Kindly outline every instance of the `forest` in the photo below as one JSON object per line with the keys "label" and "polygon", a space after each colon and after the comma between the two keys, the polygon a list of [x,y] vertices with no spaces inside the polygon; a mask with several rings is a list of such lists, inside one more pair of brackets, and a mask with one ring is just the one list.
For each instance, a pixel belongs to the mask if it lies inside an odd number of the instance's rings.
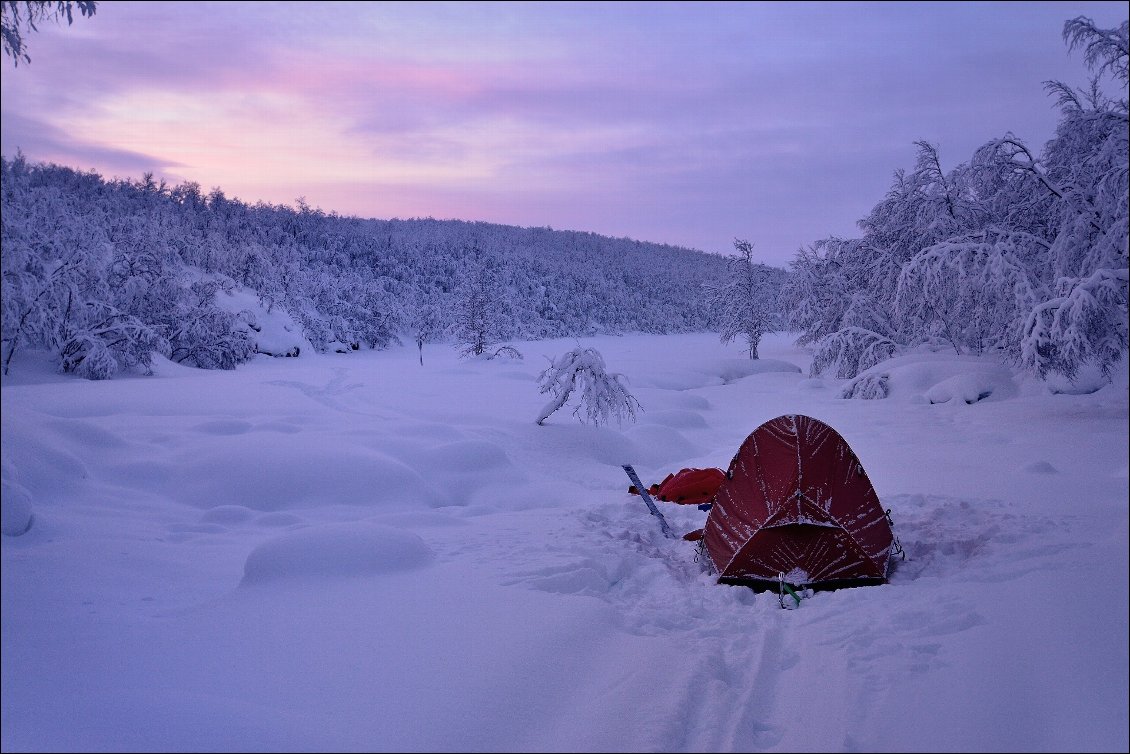
{"label": "forest", "polygon": [[[451,342],[478,356],[504,340],[634,332],[663,333],[702,331],[712,327],[710,300],[725,277],[726,257],[682,248],[580,232],[436,219],[376,220],[328,214],[299,200],[297,207],[245,203],[191,183],[170,186],[153,178],[107,180],[100,175],[51,164],[32,164],[20,155],[2,161],[3,262],[3,362],[6,370],[19,348],[49,349],[63,372],[94,379],[110,378],[123,370],[146,371],[154,352],[188,366],[230,369],[258,352],[256,313],[246,308],[234,311],[225,296],[241,288],[255,292],[263,311],[284,310],[300,325],[304,338],[319,352],[384,348],[406,337],[422,342]],[[786,271],[765,266],[767,280],[779,288]]]}

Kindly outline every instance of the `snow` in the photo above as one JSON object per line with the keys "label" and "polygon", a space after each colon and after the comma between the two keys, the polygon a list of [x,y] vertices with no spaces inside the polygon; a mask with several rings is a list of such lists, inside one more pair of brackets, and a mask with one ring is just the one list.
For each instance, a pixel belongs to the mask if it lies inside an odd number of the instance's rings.
{"label": "snow", "polygon": [[241,317],[241,328],[252,335],[258,350],[267,354],[281,356],[292,352],[313,351],[313,347],[303,335],[301,326],[295,322],[292,316],[280,307],[267,308],[255,293],[245,288],[237,287],[231,290],[224,290],[217,293],[216,302],[221,309]]}
{"label": "snow", "polygon": [[[886,360],[862,372],[844,388],[845,395],[854,388],[856,397],[875,398],[884,393],[886,398],[915,402],[971,404],[984,400],[1002,400],[1013,396],[1019,391],[1013,374],[1000,360],[989,356],[958,355],[951,350],[947,353],[925,350]],[[867,386],[883,384],[883,389],[876,393],[868,391]]]}
{"label": "snow", "polygon": [[[982,359],[918,353],[888,362],[889,399],[842,400],[843,380],[806,378],[810,357],[782,333],[764,337],[761,365],[742,363],[743,349],[704,335],[614,336],[516,343],[524,361],[458,359],[455,348],[429,343],[422,367],[415,346],[281,359],[261,356],[233,371],[201,371],[158,360],[154,374],[94,382],[59,376],[36,353],[18,353],[3,383],[2,712],[3,751],[1126,751],[1128,747],[1128,383],[1125,362],[1105,386],[1055,390]],[[758,424],[785,413],[810,414],[840,431],[864,464],[907,554],[886,586],[819,592],[782,611],[777,595],[717,584],[696,560],[694,543],[666,539],[618,465],[632,462],[646,484],[682,467],[724,466]],[[577,346],[595,347],[643,406],[634,425],[583,426],[567,408],[534,425],[544,399],[535,382],[544,362]],[[706,514],[693,507],[658,503],[677,535],[701,527]]]}

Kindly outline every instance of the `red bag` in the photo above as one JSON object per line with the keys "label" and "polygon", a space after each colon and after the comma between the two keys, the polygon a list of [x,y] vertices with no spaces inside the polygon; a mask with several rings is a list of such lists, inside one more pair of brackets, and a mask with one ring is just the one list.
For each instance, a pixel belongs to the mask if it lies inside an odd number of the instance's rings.
{"label": "red bag", "polygon": [[669,474],[653,494],[657,498],[662,501],[688,505],[692,504],[697,505],[711,502],[726,479],[725,473],[719,468],[685,468],[674,474]]}

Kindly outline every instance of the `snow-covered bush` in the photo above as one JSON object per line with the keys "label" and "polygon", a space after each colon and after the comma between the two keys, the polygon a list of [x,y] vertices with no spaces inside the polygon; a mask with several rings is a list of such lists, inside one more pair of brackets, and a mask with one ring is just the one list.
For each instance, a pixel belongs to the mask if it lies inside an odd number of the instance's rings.
{"label": "snow-covered bush", "polygon": [[553,413],[565,405],[576,390],[580,390],[579,404],[573,409],[573,414],[581,420],[597,425],[608,423],[613,417],[620,425],[626,420],[634,420],[640,405],[627,389],[623,375],[607,372],[603,357],[596,349],[579,347],[551,360],[550,364],[538,377],[540,392],[552,394],[553,398],[539,413],[536,422],[540,426]]}
{"label": "snow-covered bush", "polygon": [[851,398],[870,400],[887,398],[889,394],[889,374],[865,374],[855,379],[842,389],[839,397],[846,399],[853,399]]}
{"label": "snow-covered bush", "polygon": [[1130,279],[1127,269],[1099,269],[1086,279],[1064,281],[1065,294],[1042,303],[1032,311],[1026,324],[1022,346],[1022,364],[1041,376],[1055,372],[1072,380],[1088,363],[1097,367],[1107,377],[1128,349],[1128,286]]}
{"label": "snow-covered bush", "polygon": [[847,327],[823,338],[817,346],[810,369],[810,376],[816,376],[831,370],[837,379],[851,378],[879,363],[892,357],[899,350],[896,343],[872,331],[857,327]]}

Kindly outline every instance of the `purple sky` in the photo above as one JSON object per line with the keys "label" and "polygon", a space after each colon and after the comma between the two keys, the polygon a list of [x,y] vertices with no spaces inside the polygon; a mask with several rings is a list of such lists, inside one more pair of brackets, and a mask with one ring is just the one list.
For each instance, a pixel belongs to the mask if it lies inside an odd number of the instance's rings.
{"label": "purple sky", "polygon": [[581,230],[729,253],[734,237],[749,238],[763,261],[784,266],[800,247],[830,235],[858,235],[856,221],[884,196],[895,170],[913,165],[915,139],[937,143],[946,168],[967,160],[977,146],[1010,130],[1038,149],[1053,134],[1057,115],[1041,84],[1051,78],[1082,86],[1089,76],[1079,52],[1070,55],[1061,38],[1063,21],[1082,14],[1109,28],[1127,18],[1126,2],[882,3],[457,3],[101,2],[94,18],[77,18],[71,27],[48,24],[29,37],[30,65],[2,61],[2,153],[98,171],[108,177],[139,177],[148,169],[174,183],[190,180],[250,202],[294,203],[298,196],[327,211],[377,218],[429,216]]}

